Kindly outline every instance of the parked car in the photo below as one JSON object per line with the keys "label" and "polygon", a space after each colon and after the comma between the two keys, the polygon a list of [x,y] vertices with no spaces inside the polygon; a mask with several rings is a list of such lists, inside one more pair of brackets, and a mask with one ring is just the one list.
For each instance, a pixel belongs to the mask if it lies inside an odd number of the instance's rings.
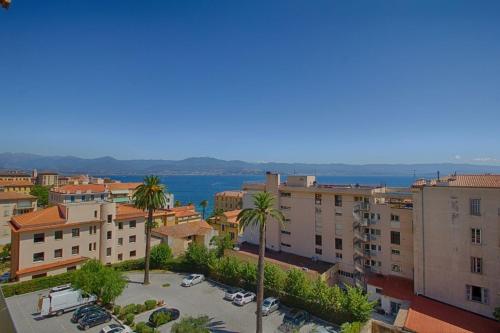
{"label": "parked car", "polygon": [[8,282],[10,279],[10,272],[7,272],[3,273],[0,277],[0,283]]}
{"label": "parked car", "polygon": [[263,301],[262,308],[262,313],[265,317],[266,316],[275,311],[279,309],[280,305],[280,304],[279,300],[273,297],[268,297]]}
{"label": "parked car", "polygon": [[283,332],[290,332],[301,328],[309,319],[309,314],[305,311],[304,310],[292,309],[284,316],[283,321],[283,322],[278,329]]}
{"label": "parked car", "polygon": [[182,280],[182,286],[190,287],[191,286],[200,283],[205,280],[205,278],[203,274],[192,274]]}
{"label": "parked car", "polygon": [[87,314],[91,312],[99,311],[103,311],[98,306],[90,304],[85,305],[81,306],[80,307],[76,309],[71,318],[71,322],[76,323]]}
{"label": "parked car", "polygon": [[232,303],[240,306],[242,306],[253,301],[254,300],[256,296],[255,293],[251,292],[240,292],[236,294]]}
{"label": "parked car", "polygon": [[178,309],[172,308],[168,308],[164,307],[159,309],[155,311],[150,315],[148,320],[149,324],[155,327],[156,325],[154,318],[160,313],[164,313],[169,315],[169,322],[178,319],[180,315],[180,311]]}
{"label": "parked car", "polygon": [[101,329],[100,333],[133,333],[133,330],[128,326],[127,325],[111,324]]}
{"label": "parked car", "polygon": [[224,299],[232,301],[234,300],[234,298],[238,292],[239,293],[243,292],[245,291],[241,288],[233,287],[229,287],[226,291],[224,295]]}
{"label": "parked car", "polygon": [[69,289],[71,288],[71,284],[66,284],[62,285],[51,288],[50,292],[57,292]]}
{"label": "parked car", "polygon": [[78,328],[82,329],[83,330],[87,330],[92,327],[95,326],[105,323],[109,322],[112,318],[110,314],[108,312],[104,311],[93,311],[88,313],[78,321]]}
{"label": "parked car", "polygon": [[62,315],[64,312],[75,309],[80,306],[89,304],[93,304],[96,300],[96,296],[87,294],[84,292],[70,288],[54,292],[50,292],[48,296],[44,296],[39,298],[38,303],[38,310],[42,316],[54,315]]}

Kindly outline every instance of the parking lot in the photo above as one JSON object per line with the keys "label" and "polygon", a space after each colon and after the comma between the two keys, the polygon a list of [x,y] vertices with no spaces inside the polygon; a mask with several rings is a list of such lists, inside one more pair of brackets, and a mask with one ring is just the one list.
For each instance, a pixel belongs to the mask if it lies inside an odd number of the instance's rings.
{"label": "parking lot", "polygon": [[[172,273],[151,273],[151,284],[147,286],[142,285],[143,273],[132,273],[127,275],[130,281],[122,295],[117,299],[116,304],[123,305],[134,303],[142,303],[148,299],[163,299],[167,307],[174,307],[180,310],[181,317],[186,316],[208,315],[211,319],[211,328],[213,332],[225,333],[234,332],[255,332],[255,301],[241,307],[234,305],[223,299],[225,288],[210,281],[206,281],[188,288],[180,286],[183,275]],[[28,333],[79,332],[75,325],[70,322],[71,313],[67,313],[59,317],[53,317],[40,319],[36,311],[36,306],[39,294],[46,294],[46,291],[11,297],[7,299],[7,304],[19,332]],[[264,318],[263,323],[264,332],[276,332],[285,313],[283,308]],[[312,332],[320,324],[312,322],[303,327],[299,332]],[[135,322],[146,321],[152,311],[149,311],[136,316]],[[160,332],[169,332],[173,322],[160,326]],[[89,330],[88,332],[97,332],[106,325],[100,325]],[[166,283],[170,283],[169,287],[161,287]]]}

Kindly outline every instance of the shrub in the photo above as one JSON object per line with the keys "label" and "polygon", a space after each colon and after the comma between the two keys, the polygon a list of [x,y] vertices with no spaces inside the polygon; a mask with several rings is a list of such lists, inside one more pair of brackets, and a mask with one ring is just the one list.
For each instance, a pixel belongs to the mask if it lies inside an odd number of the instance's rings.
{"label": "shrub", "polygon": [[16,283],[2,286],[2,290],[5,297],[10,297],[15,295],[19,295],[40,290],[50,288],[61,285],[71,283],[74,272],[61,273],[63,274],[44,277]]}
{"label": "shrub", "polygon": [[341,325],[341,333],[360,333],[363,326],[363,324],[359,322],[353,322],[351,323],[347,322]]}
{"label": "shrub", "polygon": [[196,318],[194,317],[187,317],[183,318],[172,326],[171,333],[209,333],[210,331],[208,327],[210,323],[210,317],[206,316],[201,316]]}
{"label": "shrub", "polygon": [[134,316],[135,318],[134,314],[130,313],[128,313],[125,317],[125,324],[130,326],[133,322],[134,320]]}
{"label": "shrub", "polygon": [[135,332],[140,333],[142,333],[144,328],[145,327],[147,326],[145,322],[138,322],[135,326]]}
{"label": "shrub", "polygon": [[157,303],[157,301],[156,300],[150,299],[151,300],[146,300],[144,303],[145,309],[147,310],[151,310],[155,308]]}
{"label": "shrub", "polygon": [[119,315],[121,310],[121,306],[119,305],[115,305],[113,308],[113,313],[115,316]]}
{"label": "shrub", "polygon": [[123,307],[122,308],[119,317],[119,319],[123,320],[126,316],[128,314],[134,314],[136,310],[136,304],[129,304]]}
{"label": "shrub", "polygon": [[163,243],[162,243],[152,247],[150,257],[151,268],[164,268],[167,266],[168,262],[172,257],[172,252],[170,248],[167,244]]}
{"label": "shrub", "polygon": [[155,331],[155,329],[151,327],[147,326],[144,326],[142,330],[142,333],[154,333]]}
{"label": "shrub", "polygon": [[124,271],[143,270],[144,268],[144,259],[142,258],[143,259],[129,260],[128,260],[114,264],[112,266],[115,270],[120,271]]}
{"label": "shrub", "polygon": [[155,327],[158,327],[170,321],[170,314],[163,312],[157,312],[152,314],[152,321]]}
{"label": "shrub", "polygon": [[137,314],[141,313],[147,310],[146,306],[143,304],[137,304],[134,313]]}
{"label": "shrub", "polygon": [[169,287],[170,285],[171,284],[167,282],[167,283],[162,284],[162,287]]}

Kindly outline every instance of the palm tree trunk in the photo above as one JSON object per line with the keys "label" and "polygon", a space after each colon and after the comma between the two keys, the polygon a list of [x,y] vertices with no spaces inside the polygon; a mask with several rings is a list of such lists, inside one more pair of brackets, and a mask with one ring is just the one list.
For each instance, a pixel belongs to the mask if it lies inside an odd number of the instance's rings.
{"label": "palm tree trunk", "polygon": [[260,224],[259,237],[259,247],[258,270],[257,300],[256,301],[257,305],[256,318],[257,322],[256,323],[256,333],[263,333],[262,320],[262,306],[264,294],[264,268],[265,246],[265,234],[266,228],[265,221],[261,221],[264,222]]}
{"label": "palm tree trunk", "polygon": [[150,255],[151,230],[153,222],[153,210],[149,208],[148,213],[148,218],[146,224],[146,246],[145,257],[144,278],[144,285],[148,285],[150,283],[149,278]]}
{"label": "palm tree trunk", "polygon": [[203,207],[203,214],[202,212],[203,216],[203,220],[205,220],[205,207]]}

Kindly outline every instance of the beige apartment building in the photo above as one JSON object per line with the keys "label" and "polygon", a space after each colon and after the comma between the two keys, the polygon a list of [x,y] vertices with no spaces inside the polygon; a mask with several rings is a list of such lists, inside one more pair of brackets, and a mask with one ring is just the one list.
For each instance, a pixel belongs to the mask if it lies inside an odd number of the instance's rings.
{"label": "beige apartment building", "polygon": [[27,181],[31,182],[32,178],[30,174],[24,172],[16,171],[0,171],[0,181]]}
{"label": "beige apartment building", "polygon": [[413,185],[414,201],[414,288],[415,293],[486,316],[491,318],[495,307],[500,307],[500,175],[457,175],[429,181],[418,181]]}
{"label": "beige apartment building", "polygon": [[37,198],[31,195],[22,193],[14,192],[0,192],[0,244],[10,243],[10,228],[8,223],[13,216],[19,215],[34,211],[37,209]]}
{"label": "beige apartment building", "polygon": [[36,183],[37,185],[48,186],[57,186],[59,185],[58,176],[58,172],[45,171],[37,173],[36,179]]}
{"label": "beige apartment building", "polygon": [[15,179],[13,180],[0,180],[0,192],[15,192],[27,194],[30,194],[31,190],[33,187],[33,183],[29,180],[19,180]]}
{"label": "beige apartment building", "polygon": [[[281,251],[334,264],[338,267],[338,281],[349,284],[354,284],[365,288],[367,276],[372,273],[389,274],[405,278],[413,278],[412,201],[411,193],[406,189],[392,189],[384,187],[373,187],[354,185],[326,185],[318,184],[314,176],[288,176],[287,182],[281,182],[279,174],[267,173],[265,184],[246,184],[242,187],[246,192],[243,201],[243,208],[252,207],[252,197],[256,192],[265,190],[274,194],[277,198],[276,207],[282,211],[285,217],[285,222],[283,228],[277,223],[269,223],[266,232],[266,247],[274,251]],[[240,238],[244,242],[258,244],[258,231],[249,227]]]}
{"label": "beige apartment building", "polygon": [[228,211],[242,209],[243,201],[243,197],[245,193],[244,191],[226,191],[220,192],[215,194],[215,199],[214,208],[215,210],[220,209],[224,211]]}
{"label": "beige apartment building", "polygon": [[15,216],[10,220],[12,249],[11,274],[12,278],[22,281],[44,276],[57,274],[75,269],[89,258],[98,259],[105,264],[110,264],[124,260],[144,257],[145,245],[145,215],[143,211],[128,205],[122,205],[107,201],[90,201],[58,204],[44,209],[21,215]]}

